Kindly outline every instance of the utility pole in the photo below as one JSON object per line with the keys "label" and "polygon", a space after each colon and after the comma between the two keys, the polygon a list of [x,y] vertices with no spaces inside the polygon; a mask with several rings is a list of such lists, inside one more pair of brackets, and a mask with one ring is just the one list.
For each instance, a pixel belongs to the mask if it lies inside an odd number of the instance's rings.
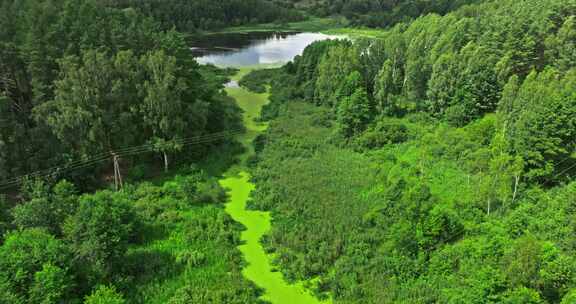
{"label": "utility pole", "polygon": [[118,190],[122,189],[123,185],[122,177],[119,162],[119,156],[113,152],[112,153],[114,168],[114,177],[115,187],[116,191],[120,191]]}

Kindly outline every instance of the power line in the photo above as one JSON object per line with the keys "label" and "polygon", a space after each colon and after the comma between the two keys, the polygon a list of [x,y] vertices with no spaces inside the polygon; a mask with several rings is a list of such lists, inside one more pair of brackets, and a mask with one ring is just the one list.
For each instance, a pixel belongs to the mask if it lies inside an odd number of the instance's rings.
{"label": "power line", "polygon": [[[43,174],[30,174],[15,178],[2,184],[0,184],[0,188],[3,188],[16,185],[20,183],[24,180],[30,178],[43,178],[50,177],[55,175],[60,174],[93,166],[95,164],[110,160],[110,156],[106,156],[98,159],[93,159],[77,164],[71,166],[67,166],[50,171]],[[192,141],[181,144],[184,146],[193,145],[211,142],[215,141],[220,140],[226,137],[228,135],[221,135],[210,138],[206,138],[198,141]],[[122,153],[122,154],[117,153],[116,156],[127,156],[140,154],[144,153],[155,152],[155,149],[151,148],[136,150]]]}
{"label": "power line", "polygon": [[[61,167],[56,167],[34,172],[18,177],[13,178],[6,181],[0,185],[0,188],[4,188],[16,185],[29,178],[44,178],[71,171],[89,167],[102,162],[109,160],[111,156],[115,155],[119,157],[128,156],[152,152],[156,152],[157,150],[154,144],[146,144],[138,146],[127,147],[107,153],[102,153],[90,159],[80,161],[76,161]],[[175,142],[183,146],[195,145],[217,141],[225,138],[229,136],[241,134],[244,130],[242,129],[235,129],[233,130],[209,134],[206,135],[175,140]]]}
{"label": "power line", "polygon": [[[96,160],[107,159],[111,156],[111,152],[103,152],[95,155],[89,159],[80,160],[69,163],[64,166],[57,166],[50,168],[29,173],[23,176],[10,179],[5,181],[5,183],[13,181],[19,179],[23,177],[34,177],[48,173],[50,173],[56,170],[60,170],[64,168],[73,167],[77,165],[81,165]],[[208,139],[230,135],[234,135],[242,132],[242,129],[234,129],[232,130],[209,134],[181,139],[174,141],[179,144],[183,144],[200,140]],[[126,147],[116,150],[112,151],[113,153],[118,154],[123,154],[127,152],[133,152],[152,149],[154,148],[154,144],[146,144],[138,146]]]}
{"label": "power line", "polygon": [[553,178],[556,178],[563,174],[568,172],[572,169],[576,168],[576,163],[562,171],[554,176]]}

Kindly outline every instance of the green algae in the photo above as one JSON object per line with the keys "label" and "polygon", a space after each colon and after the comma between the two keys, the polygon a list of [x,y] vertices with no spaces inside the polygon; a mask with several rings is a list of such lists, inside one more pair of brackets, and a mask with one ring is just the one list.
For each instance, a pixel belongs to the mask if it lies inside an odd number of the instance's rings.
{"label": "green algae", "polygon": [[[220,183],[228,190],[229,198],[225,211],[235,220],[247,228],[242,232],[241,239],[243,243],[239,248],[248,264],[243,270],[243,275],[264,290],[263,299],[274,304],[306,304],[327,303],[331,301],[321,301],[315,297],[303,286],[303,281],[292,285],[285,281],[281,273],[274,270],[271,256],[266,253],[260,241],[262,237],[271,229],[271,219],[270,212],[247,210],[246,205],[255,186],[250,180],[250,176],[243,164],[247,157],[253,153],[253,149],[251,143],[255,137],[266,129],[267,124],[256,122],[255,118],[259,116],[261,108],[268,102],[268,94],[258,94],[250,92],[243,88],[227,88],[227,93],[235,99],[240,108],[244,110],[243,117],[247,132],[238,138],[246,148],[246,152],[241,157],[241,164],[229,170]],[[248,72],[251,68],[244,68],[233,78],[237,80]]]}

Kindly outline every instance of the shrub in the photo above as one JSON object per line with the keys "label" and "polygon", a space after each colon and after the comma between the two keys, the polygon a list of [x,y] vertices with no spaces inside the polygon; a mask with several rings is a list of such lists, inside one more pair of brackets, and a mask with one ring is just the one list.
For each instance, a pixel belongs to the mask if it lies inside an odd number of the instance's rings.
{"label": "shrub", "polygon": [[190,268],[195,267],[197,267],[201,265],[206,261],[206,257],[205,254],[199,251],[195,250],[188,250],[178,253],[178,254],[176,258],[176,262],[182,265],[185,265]]}
{"label": "shrub", "polygon": [[224,201],[226,197],[226,192],[215,179],[212,179],[198,185],[196,197],[196,201],[201,203],[212,204],[218,203]]}
{"label": "shrub", "polygon": [[84,304],[125,304],[126,302],[121,294],[113,287],[103,286],[99,286],[90,296],[86,297]]}
{"label": "shrub", "polygon": [[389,144],[398,144],[404,142],[408,139],[408,128],[400,122],[389,120],[380,121],[375,127],[369,129],[360,136],[357,141],[360,147],[367,149],[373,149],[382,147]]}

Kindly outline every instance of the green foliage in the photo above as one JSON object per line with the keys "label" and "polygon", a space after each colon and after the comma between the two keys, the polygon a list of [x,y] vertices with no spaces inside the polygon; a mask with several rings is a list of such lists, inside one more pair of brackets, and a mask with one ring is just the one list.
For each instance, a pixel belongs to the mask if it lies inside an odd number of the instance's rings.
{"label": "green foliage", "polygon": [[195,198],[196,201],[209,204],[214,204],[223,202],[226,197],[225,191],[220,185],[216,179],[211,179],[199,184],[197,190]]}
{"label": "green foliage", "polygon": [[209,205],[199,199],[197,189],[210,178],[194,168],[190,175],[178,177],[159,186],[155,186],[149,183],[144,183],[127,191],[127,195],[133,201],[134,209],[143,226],[142,236],[137,245],[131,245],[123,260],[128,275],[134,278],[127,295],[127,299],[152,303],[187,303],[193,300],[208,299],[217,303],[257,303],[258,290],[241,275],[242,262],[240,252],[236,247],[240,241],[240,227],[234,223],[220,206]]}
{"label": "green foliage", "polygon": [[563,298],[561,304],[566,304],[574,302],[576,299],[576,292],[573,290],[572,290],[566,294]]}
{"label": "green foliage", "polygon": [[42,230],[34,228],[9,233],[4,244],[0,248],[0,298],[9,298],[14,299],[14,303],[57,303],[66,299],[71,287],[72,279],[68,264],[70,253],[64,243]]}
{"label": "green foliage", "polygon": [[537,291],[526,288],[522,288],[516,289],[513,291],[504,299],[503,303],[512,304],[518,304],[522,303],[531,304],[538,304],[545,303],[541,298]]}
{"label": "green foliage", "polygon": [[86,297],[84,304],[125,304],[126,302],[123,297],[120,293],[116,291],[115,287],[111,286],[111,287],[103,285],[99,286],[92,294]]}
{"label": "green foliage", "polygon": [[5,197],[2,195],[0,195],[0,244],[1,244],[4,238],[5,231],[6,233],[10,227],[9,224],[10,220],[9,215],[9,207]]}
{"label": "green foliage", "polygon": [[[120,9],[107,1],[84,0],[78,1],[19,1],[7,0],[2,2],[3,21],[0,36],[0,122],[3,131],[0,137],[0,180],[4,183],[17,176],[46,169],[51,172],[70,164],[74,165],[120,148],[150,144],[163,155],[165,165],[185,149],[179,146],[179,140],[238,127],[241,121],[238,108],[220,92],[225,78],[213,67],[200,67],[189,54],[189,47],[184,36],[173,30],[161,30],[159,24],[132,8]],[[79,185],[81,189],[93,186],[100,176],[100,168],[91,168],[91,173],[64,174],[76,181],[83,180]],[[206,149],[196,149],[195,156],[202,156]],[[62,178],[64,173],[56,173],[55,179]]]}
{"label": "green foliage", "polygon": [[63,228],[65,237],[74,255],[76,263],[87,283],[109,282],[118,271],[121,265],[122,258],[127,249],[128,244],[133,235],[136,224],[136,219],[127,199],[122,193],[114,193],[107,191],[102,191],[90,196],[82,196],[76,213],[67,219]]}
{"label": "green foliage", "polygon": [[[576,123],[574,52],[575,28],[573,0],[482,1],[453,10],[470,1],[352,1],[301,2],[325,13],[342,13],[359,24],[395,26],[377,33],[378,41],[324,41],[309,46],[302,55],[281,69],[251,73],[242,84],[260,92],[270,86],[271,101],[262,118],[273,119],[265,136],[256,140],[253,177],[257,187],[251,207],[273,211],[275,225],[263,242],[288,280],[317,278],[316,293],[330,293],[334,303],[574,303],[576,266],[575,221]],[[186,152],[179,139],[240,127],[240,116],[232,100],[220,93],[227,74],[212,67],[199,67],[191,57],[183,35],[160,28],[203,29],[296,17],[290,9],[273,11],[281,1],[197,1],[165,3],[145,1],[24,1],[0,0],[0,179],[85,159],[126,146],[148,143],[167,160]],[[240,229],[219,205],[226,196],[216,180],[196,170],[158,186],[150,183],[127,187],[120,193],[105,191],[79,196],[72,185],[64,182],[54,186],[33,180],[22,189],[22,201],[7,214],[0,209],[0,234],[5,234],[0,248],[0,303],[74,303],[85,297],[87,303],[258,303],[259,290],[241,274]],[[334,132],[352,139],[344,143],[334,140]],[[113,288],[98,284],[122,286],[126,300]],[[159,25],[139,12],[163,19]],[[228,165],[234,159],[228,155],[218,166]],[[19,228],[6,234],[10,222]],[[407,21],[425,12],[438,12]]]}
{"label": "green foliage", "polygon": [[176,262],[186,266],[189,267],[197,267],[202,265],[206,260],[206,258],[204,254],[200,252],[196,251],[184,251],[179,254],[176,258]]}
{"label": "green foliage", "polygon": [[[576,105],[574,101],[574,91],[576,71],[572,70],[563,76],[553,69],[548,69],[540,73],[533,72],[528,77],[509,102],[508,111],[503,112],[506,118],[508,135],[512,150],[522,156],[526,160],[530,177],[544,177],[548,179],[561,178],[573,174],[569,169],[574,163],[573,153],[576,149],[574,121]],[[515,86],[512,82],[509,86],[509,90],[514,90]],[[562,162],[562,166],[556,165]]]}
{"label": "green foliage", "polygon": [[339,91],[347,81],[348,76],[358,69],[359,66],[357,50],[348,43],[341,43],[343,44],[329,48],[327,52],[321,60],[317,67],[318,71],[318,77],[315,84],[316,89],[314,95],[315,101],[319,104],[337,107],[338,105]]}
{"label": "green foliage", "polygon": [[[187,174],[176,176],[159,185],[148,183],[126,185],[121,192],[102,191],[79,195],[71,183],[63,181],[51,187],[41,182],[30,182],[24,187],[25,201],[10,210],[21,229],[8,232],[5,241],[0,244],[0,303],[79,303],[82,298],[87,303],[124,303],[128,301],[154,303],[167,303],[182,288],[191,299],[205,298],[221,303],[258,303],[259,290],[241,275],[242,259],[239,249],[241,229],[219,205],[225,201],[224,190],[215,179],[193,165],[191,169],[181,171]],[[123,296],[110,286],[122,286]],[[27,227],[53,228],[52,235],[45,230]],[[55,219],[65,222],[61,227]]]}
{"label": "green foliage", "polygon": [[132,7],[137,8],[142,11],[148,16],[152,16],[160,22],[164,28],[169,29],[175,26],[178,30],[185,31],[207,30],[239,25],[274,22],[278,22],[297,21],[302,19],[301,14],[295,10],[289,9],[278,5],[274,2],[265,0],[222,0],[216,3],[212,1],[202,0],[191,1],[175,0],[165,1],[160,3],[150,0],[143,1],[131,0],[123,0],[119,1],[107,1],[109,5],[122,8]]}
{"label": "green foliage", "polygon": [[61,181],[50,189],[45,191],[32,193],[30,196],[30,201],[24,202],[18,205],[11,210],[14,225],[20,228],[44,228],[53,234],[58,236],[62,235],[61,225],[69,215],[73,214],[76,210],[78,197],[74,185],[66,181]]}
{"label": "green foliage", "polygon": [[366,149],[374,149],[381,148],[387,145],[403,143],[409,138],[409,131],[406,125],[400,121],[391,120],[381,120],[374,126],[365,131],[357,140],[358,145]]}
{"label": "green foliage", "polygon": [[[377,33],[378,40],[345,43],[323,42],[310,45],[301,56],[282,68],[271,83],[272,119],[267,135],[256,142],[254,179],[258,188],[252,206],[273,212],[275,220],[272,233],[264,242],[287,279],[318,278],[317,293],[329,292],[335,303],[551,303],[569,301],[574,282],[573,208],[575,185],[571,180],[574,172],[574,121],[574,60],[568,59],[571,53],[574,4],[556,0],[484,2],[462,8],[444,16],[428,15]],[[337,131],[354,139],[343,143],[329,136]],[[300,102],[300,98],[319,107]]]}
{"label": "green foliage", "polygon": [[71,289],[71,281],[69,273],[65,269],[49,264],[44,264],[42,270],[34,274],[34,281],[30,291],[30,303],[37,303],[47,304],[52,303],[58,303],[62,301],[62,299],[66,299]]}
{"label": "green foliage", "polygon": [[500,98],[500,88],[493,69],[496,64],[496,59],[492,52],[473,43],[466,45],[457,55],[449,53],[442,55],[436,62],[433,69],[433,73],[429,81],[428,96],[431,100],[429,106],[432,113],[441,115],[445,111],[448,120],[457,126],[462,126],[486,113],[494,111]]}
{"label": "green foliage", "polygon": [[304,10],[320,16],[333,15],[340,15],[344,16],[351,21],[352,25],[374,27],[387,27],[428,13],[445,14],[464,5],[481,2],[478,0],[440,0],[432,2],[421,0],[408,1],[406,0],[395,1],[389,0],[376,1],[368,0],[281,0],[280,2],[291,4]]}
{"label": "green foliage", "polygon": [[353,137],[363,132],[371,121],[372,115],[372,108],[371,103],[365,90],[359,87],[351,96],[345,96],[339,102],[337,113],[337,119],[339,130],[345,137]]}
{"label": "green foliage", "polygon": [[278,69],[255,69],[246,75],[239,81],[239,85],[246,88],[250,91],[256,93],[266,93],[267,88],[270,84],[271,79],[278,73]]}

